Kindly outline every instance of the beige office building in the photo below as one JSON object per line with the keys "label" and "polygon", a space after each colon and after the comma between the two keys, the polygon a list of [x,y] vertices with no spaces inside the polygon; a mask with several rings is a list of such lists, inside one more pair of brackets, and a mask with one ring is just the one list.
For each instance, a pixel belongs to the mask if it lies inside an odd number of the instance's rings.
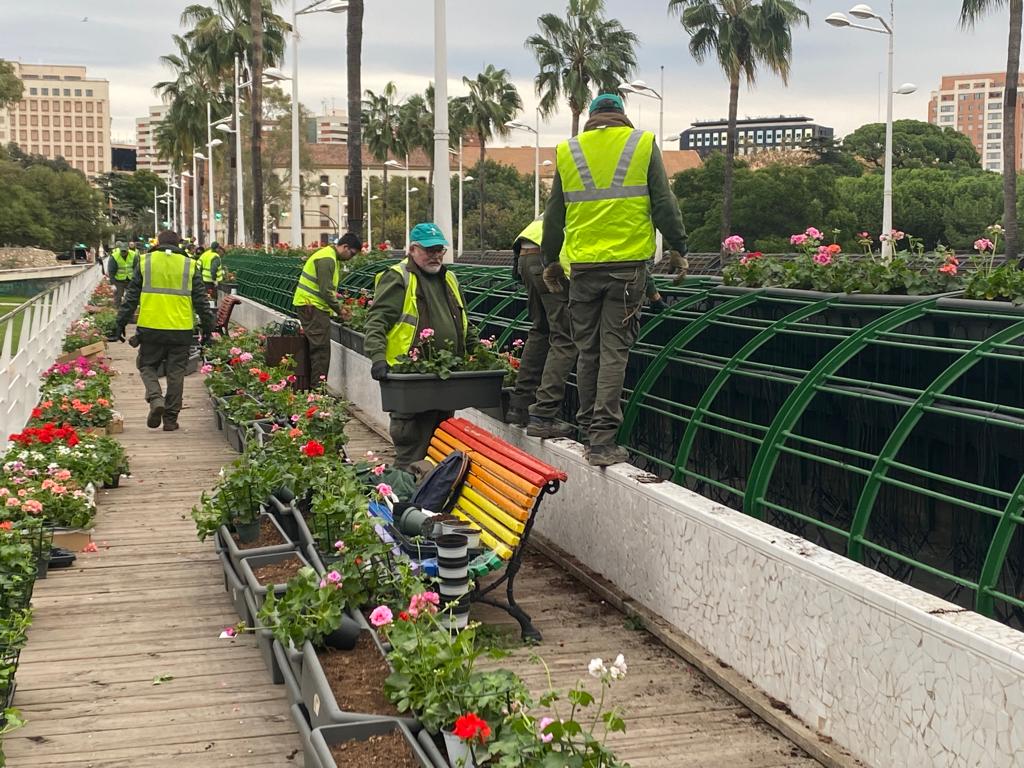
{"label": "beige office building", "polygon": [[14,74],[23,81],[24,91],[22,102],[0,111],[0,144],[15,142],[23,151],[53,159],[60,157],[90,177],[111,171],[109,84],[107,80],[87,77],[86,68],[81,66],[43,65],[23,64],[13,61]]}
{"label": "beige office building", "polygon": [[149,114],[145,117],[136,118],[137,168],[141,170],[149,170],[163,177],[167,177],[170,167],[168,160],[158,158],[156,146],[156,130],[168,113],[170,106],[163,104],[149,107]]}

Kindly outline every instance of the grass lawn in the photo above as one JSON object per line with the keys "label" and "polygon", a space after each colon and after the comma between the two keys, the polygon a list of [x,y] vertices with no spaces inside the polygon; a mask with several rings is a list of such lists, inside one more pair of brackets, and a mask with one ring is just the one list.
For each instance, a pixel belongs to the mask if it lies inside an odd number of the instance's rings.
{"label": "grass lawn", "polygon": [[[5,315],[27,301],[29,297],[0,295],[0,316]],[[25,313],[21,313],[14,318],[13,337],[11,341],[11,355],[15,354],[18,350]],[[6,327],[10,321],[6,321],[0,322],[0,345],[2,345],[4,337],[8,331]]]}

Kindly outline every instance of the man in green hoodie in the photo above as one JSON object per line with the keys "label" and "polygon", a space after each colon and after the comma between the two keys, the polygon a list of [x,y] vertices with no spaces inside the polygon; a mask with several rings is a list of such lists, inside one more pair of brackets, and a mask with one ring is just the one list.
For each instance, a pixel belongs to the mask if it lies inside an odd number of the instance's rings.
{"label": "man in green hoodie", "polygon": [[628,452],[616,444],[616,434],[622,420],[621,397],[629,350],[637,335],[647,279],[647,264],[655,250],[655,227],[661,231],[669,247],[685,255],[687,235],[653,133],[634,129],[624,112],[622,98],[615,94],[601,94],[590,104],[590,116],[581,134],[557,145],[556,172],[544,217],[542,251],[546,283],[555,289],[564,273],[558,257],[563,247],[570,266],[569,305],[573,335],[579,354],[577,369],[579,403],[577,422],[588,449],[589,464],[607,466],[628,460]]}
{"label": "man in green hoodie", "polygon": [[[400,356],[406,355],[424,331],[430,330],[435,348],[442,349],[448,347],[457,355],[465,355],[470,331],[464,301],[455,275],[442,264],[448,243],[441,229],[434,223],[421,223],[414,227],[409,235],[408,257],[380,274],[365,326],[364,353],[372,362],[371,377],[382,381]],[[445,411],[428,410],[415,413],[390,413],[390,431],[396,454],[396,466],[405,469],[425,458],[432,434],[441,422],[453,414]]]}

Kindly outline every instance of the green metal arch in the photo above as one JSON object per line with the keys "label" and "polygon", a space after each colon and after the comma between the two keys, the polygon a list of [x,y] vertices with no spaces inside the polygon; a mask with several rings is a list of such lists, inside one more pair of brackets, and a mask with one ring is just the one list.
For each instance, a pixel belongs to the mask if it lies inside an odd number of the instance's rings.
{"label": "green metal arch", "polygon": [[[622,424],[618,433],[618,443],[626,442],[638,416],[640,399],[647,393],[654,381],[660,377],[669,358],[680,346],[685,346],[710,325],[713,320],[757,301],[763,293],[763,288],[731,298],[706,313],[682,329],[663,347],[647,367],[633,391],[627,403]],[[698,302],[704,296],[699,294],[688,300],[688,305]],[[669,308],[670,313],[678,303]]]}
{"label": "green metal arch", "polygon": [[980,613],[991,618],[994,614],[994,597],[991,593],[1002,569],[1017,523],[1015,518],[1019,518],[1024,510],[1024,475],[1022,475],[1003,511],[1002,515],[994,533],[982,569],[975,598],[975,608]]}
{"label": "green metal arch", "polygon": [[684,471],[699,428],[707,411],[734,371],[762,346],[776,336],[778,332],[817,314],[836,302],[841,296],[834,296],[803,306],[784,316],[752,338],[732,356],[728,363],[718,372],[702,396],[696,407],[693,415],[688,423],[676,455],[673,482],[682,483]]}
{"label": "green metal arch", "polygon": [[[486,299],[490,298],[493,293],[505,290],[515,285],[518,285],[518,281],[509,279],[487,291],[483,292],[475,299],[469,302],[466,307],[467,312],[474,311],[477,305],[481,303]],[[513,291],[505,300],[498,305],[504,307],[510,298],[514,298],[519,291]],[[489,318],[493,313],[493,311],[484,317]]]}
{"label": "green metal arch", "polygon": [[696,304],[710,296],[717,285],[699,289],[689,297],[677,301],[659,314],[652,320],[644,324],[638,335],[636,343],[643,342],[646,337],[668,320],[674,318],[676,314]]}
{"label": "green metal arch", "polygon": [[506,328],[497,339],[495,346],[498,349],[502,349],[516,329],[516,325],[528,319],[529,311],[529,307],[527,307],[514,319],[510,321]]}
{"label": "green metal arch", "polygon": [[963,354],[937,376],[908,409],[891,432],[872,467],[861,493],[850,529],[847,555],[852,559],[863,562],[864,552],[864,538],[883,478],[889,470],[889,464],[898,454],[929,406],[954,383],[982,359],[983,354],[996,346],[1012,340],[1024,334],[1024,321],[1020,321],[994,334]]}
{"label": "green metal arch", "polygon": [[785,441],[785,433],[791,430],[814,398],[819,384],[828,376],[832,375],[851,359],[862,351],[872,339],[879,334],[890,331],[923,314],[935,305],[938,297],[932,297],[898,308],[866,325],[839,343],[813,367],[795,388],[783,404],[769,428],[753,462],[743,503],[743,510],[752,516],[763,519],[763,509],[762,500],[779,457],[779,448]]}

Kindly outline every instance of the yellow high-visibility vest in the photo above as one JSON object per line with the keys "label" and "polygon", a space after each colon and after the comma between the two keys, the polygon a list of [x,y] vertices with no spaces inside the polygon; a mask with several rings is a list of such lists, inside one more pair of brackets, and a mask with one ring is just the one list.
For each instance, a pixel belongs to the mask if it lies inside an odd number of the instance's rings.
{"label": "yellow high-visibility vest", "polygon": [[[542,242],[543,234],[543,219],[539,218],[530,223],[518,236],[517,240],[528,240],[540,246]],[[570,275],[570,264],[568,260],[563,241],[563,246],[559,254],[559,261],[567,277]]]}
{"label": "yellow high-visibility vest", "polygon": [[[387,333],[386,360],[389,365],[394,365],[398,357],[407,354],[415,342],[419,318],[417,299],[417,275],[408,269],[408,258],[388,268],[400,274],[406,289],[400,318]],[[468,333],[468,318],[466,313],[464,300],[455,274],[447,268],[445,274],[446,283],[452,292],[461,311],[461,321],[463,338]],[[377,274],[375,280],[375,288],[384,272]]]}
{"label": "yellow high-visibility vest", "polygon": [[566,206],[565,252],[569,264],[648,260],[653,254],[656,246],[647,179],[654,138],[654,134],[623,126],[587,131],[558,145],[556,152],[557,164]]}
{"label": "yellow high-visibility vest", "polygon": [[125,249],[115,248],[111,254],[117,266],[114,279],[118,281],[126,281],[131,279],[134,269],[137,257],[137,252]]}
{"label": "yellow high-visibility vest", "polygon": [[199,263],[202,269],[202,278],[205,283],[218,283],[222,281],[224,277],[224,270],[221,265],[218,269],[215,277],[212,271],[212,264],[215,259],[219,258],[219,254],[215,251],[208,249],[201,254],[199,258]]}
{"label": "yellow high-visibility vest", "polygon": [[333,288],[336,293],[339,284],[340,274],[336,251],[333,245],[328,245],[314,252],[307,258],[299,278],[293,298],[293,306],[311,305],[326,312],[331,312],[330,307],[321,296],[316,271],[316,261],[323,259],[330,259],[333,263]]}
{"label": "yellow high-visibility vest", "polygon": [[140,265],[143,280],[139,306],[138,327],[163,330],[192,330],[194,326],[194,312],[192,304],[191,289],[197,266],[196,262],[185,255],[171,251],[154,250],[141,256]]}

